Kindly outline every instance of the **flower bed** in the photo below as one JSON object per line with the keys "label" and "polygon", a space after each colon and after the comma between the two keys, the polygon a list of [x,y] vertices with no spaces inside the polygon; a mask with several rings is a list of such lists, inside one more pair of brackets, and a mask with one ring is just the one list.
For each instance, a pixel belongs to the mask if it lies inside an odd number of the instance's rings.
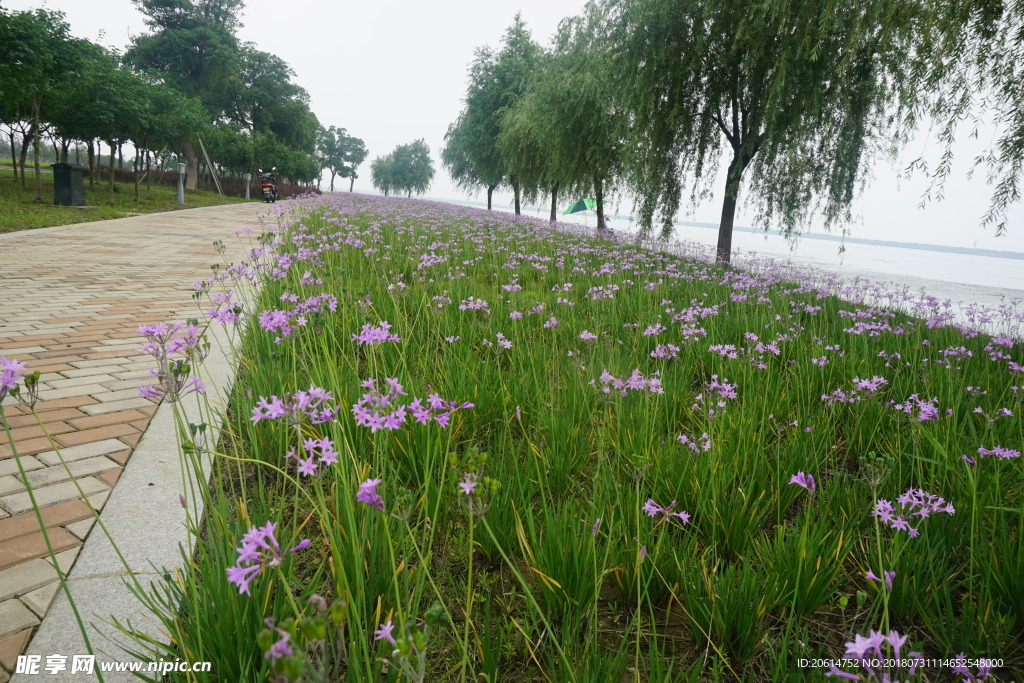
{"label": "flower bed", "polygon": [[[525,219],[428,202],[338,195],[298,200],[278,230],[263,235],[248,264],[231,266],[196,287],[213,319],[249,319],[227,429],[218,447],[203,445],[201,425],[191,428],[184,454],[213,452],[216,466],[197,553],[185,575],[145,597],[174,641],[170,653],[212,663],[221,680],[608,680],[695,680],[700,676],[763,681],[823,672],[847,678],[985,676],[988,669],[1011,672],[1024,657],[1024,557],[1021,314],[1004,308],[996,337],[957,326],[939,302],[888,293],[903,311],[877,305],[886,294],[761,262],[745,271]],[[235,291],[247,278],[262,283],[254,302]],[[179,376],[189,367],[171,364],[172,386],[201,391]]]}

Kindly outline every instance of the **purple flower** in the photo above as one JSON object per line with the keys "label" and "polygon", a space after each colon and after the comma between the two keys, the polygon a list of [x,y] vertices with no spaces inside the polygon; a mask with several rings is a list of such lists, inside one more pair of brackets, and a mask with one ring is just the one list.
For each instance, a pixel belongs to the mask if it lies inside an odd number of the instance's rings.
{"label": "purple flower", "polygon": [[[279,566],[283,559],[280,546],[275,536],[276,524],[268,521],[264,527],[253,526],[243,537],[241,547],[237,548],[238,555],[236,566],[227,568],[228,581],[237,585],[240,593],[249,594],[250,582],[265,569]],[[286,553],[294,553],[310,545],[310,539],[304,539]]]}
{"label": "purple flower", "polygon": [[10,359],[0,356],[0,401],[9,391],[14,389],[20,376],[24,374],[26,363],[14,359]]}
{"label": "purple flower", "polygon": [[293,655],[294,651],[289,645],[289,641],[290,635],[285,631],[283,636],[270,647],[265,654],[265,658],[269,659],[272,664],[281,658]]}
{"label": "purple flower", "polygon": [[377,479],[368,479],[361,484],[356,495],[356,500],[367,504],[383,512],[384,506],[381,496],[377,493],[376,488],[383,480],[379,478]]}
{"label": "purple flower", "polygon": [[591,529],[592,537],[596,537],[599,527],[601,523],[601,519],[599,516],[595,521]]}
{"label": "purple flower", "polygon": [[397,335],[390,333],[391,324],[386,321],[382,321],[377,327],[369,324],[363,324],[362,331],[359,335],[353,334],[351,341],[358,342],[360,346],[365,345],[379,344],[386,342],[400,342],[401,340]]}
{"label": "purple flower", "polygon": [[262,396],[258,398],[257,406],[253,408],[250,419],[254,424],[264,419],[273,420],[283,417],[290,426],[296,426],[308,419],[313,424],[320,424],[334,421],[338,408],[325,405],[325,403],[334,400],[330,391],[311,385],[309,390],[297,392],[293,395],[287,393],[283,399],[273,396],[267,399]]}
{"label": "purple flower", "polygon": [[385,623],[380,625],[378,629],[374,633],[374,641],[386,640],[393,646],[396,642],[392,634],[395,626],[391,619]]}
{"label": "purple flower", "polygon": [[641,509],[650,517],[654,517],[660,514],[662,518],[659,522],[670,517],[675,517],[680,520],[681,524],[685,526],[691,520],[691,516],[687,511],[671,512],[677,503],[674,499],[669,505],[663,507],[652,499],[648,499]]}
{"label": "purple flower", "polygon": [[891,592],[892,590],[893,581],[896,575],[896,571],[883,571],[884,580],[873,573],[873,571],[869,569],[865,574],[865,578],[873,582],[884,583],[887,592]]}
{"label": "purple flower", "polygon": [[474,494],[478,483],[475,475],[467,472],[463,480],[458,483],[458,485],[464,495],[469,496]]}
{"label": "purple flower", "polygon": [[798,485],[813,493],[816,491],[816,483],[813,475],[807,474],[801,471],[791,477],[789,483]]}
{"label": "purple flower", "polygon": [[955,514],[954,508],[943,499],[919,489],[910,488],[896,500],[900,507],[899,513],[890,501],[883,499],[877,501],[873,510],[872,514],[893,529],[906,531],[911,538],[919,536],[919,531],[910,525],[910,520],[914,517],[924,518],[937,513]]}
{"label": "purple flower", "polygon": [[978,449],[979,456],[988,456],[993,455],[1004,459],[1019,458],[1021,454],[1019,450],[1005,448],[997,446],[992,449],[985,449],[983,446]]}

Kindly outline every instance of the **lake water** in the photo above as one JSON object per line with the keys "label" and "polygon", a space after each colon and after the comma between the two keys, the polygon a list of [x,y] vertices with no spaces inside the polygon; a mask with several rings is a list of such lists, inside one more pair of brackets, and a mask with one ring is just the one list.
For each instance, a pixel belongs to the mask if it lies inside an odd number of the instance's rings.
{"label": "lake water", "polygon": [[[993,308],[1010,305],[1019,313],[1024,311],[1024,259],[953,253],[895,246],[855,243],[846,243],[842,254],[840,242],[804,237],[792,243],[779,235],[735,231],[732,246],[741,252],[733,259],[737,265],[759,256],[774,258],[794,268],[814,267],[840,276],[846,280],[859,278],[882,284],[890,283],[926,293],[941,300],[950,300],[958,311],[969,305],[980,305]],[[717,243],[717,228],[678,225],[674,238],[712,247]],[[560,220],[594,227],[595,215],[575,214],[570,216],[559,216]],[[617,231],[632,232],[629,216],[613,216],[609,224]],[[547,216],[547,210],[524,209],[524,215],[543,218]],[[1024,338],[1024,320],[1017,320],[1015,334]],[[486,206],[476,202],[442,200],[477,207]],[[496,210],[509,211],[505,206],[495,206]]]}

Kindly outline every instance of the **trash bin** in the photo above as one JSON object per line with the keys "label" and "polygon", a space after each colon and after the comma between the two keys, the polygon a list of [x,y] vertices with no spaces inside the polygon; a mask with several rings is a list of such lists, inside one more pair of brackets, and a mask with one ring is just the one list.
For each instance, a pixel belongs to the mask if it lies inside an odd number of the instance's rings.
{"label": "trash bin", "polygon": [[86,206],[84,183],[84,175],[87,168],[76,164],[57,163],[50,166],[53,170],[54,192],[54,204],[66,206]]}

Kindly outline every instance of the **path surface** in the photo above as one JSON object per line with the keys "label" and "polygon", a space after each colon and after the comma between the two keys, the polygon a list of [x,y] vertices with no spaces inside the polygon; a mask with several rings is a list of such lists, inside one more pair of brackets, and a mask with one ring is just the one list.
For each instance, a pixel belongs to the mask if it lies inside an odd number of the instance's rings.
{"label": "path surface", "polygon": [[[258,227],[258,217],[267,214],[266,205],[254,202],[72,225],[0,235],[0,355],[28,362],[28,371],[41,371],[38,415],[91,504],[101,510],[156,410],[155,401],[138,397],[138,387],[149,383],[152,358],[139,353],[138,324],[197,318],[191,284],[210,274],[210,265],[221,260],[210,243],[223,239],[229,263],[242,259],[244,248],[231,232],[246,226]],[[0,429],[0,683],[8,682],[17,661],[59,590],[59,583],[9,442]],[[93,517],[34,417],[8,399],[3,403],[16,448],[43,515],[60,571],[68,573],[93,525]]]}

